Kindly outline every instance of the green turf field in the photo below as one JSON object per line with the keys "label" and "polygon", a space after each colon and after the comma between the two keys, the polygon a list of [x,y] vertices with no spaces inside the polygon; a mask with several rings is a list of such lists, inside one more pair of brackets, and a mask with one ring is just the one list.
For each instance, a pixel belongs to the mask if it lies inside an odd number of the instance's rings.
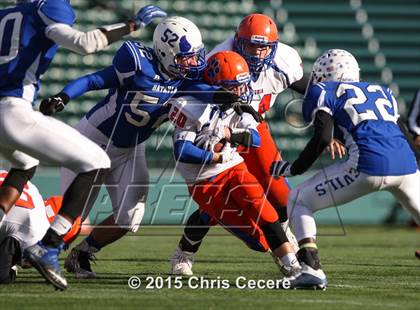
{"label": "green turf field", "polygon": [[[420,233],[411,229],[395,228],[387,228],[347,227],[344,234],[342,229],[334,227],[321,227],[319,241],[321,256],[330,284],[328,291],[290,291],[251,289],[241,290],[237,288],[221,289],[195,289],[185,288],[188,281],[184,280],[182,289],[145,289],[143,285],[139,290],[131,290],[127,284],[128,276],[137,275],[142,279],[144,284],[146,276],[166,278],[169,267],[168,260],[181,232],[180,228],[167,228],[149,227],[141,230],[140,234],[127,237],[102,251],[94,269],[101,275],[101,279],[77,281],[68,274],[69,288],[64,292],[55,292],[51,286],[46,286],[36,272],[32,270],[20,271],[18,282],[14,285],[0,286],[0,309],[104,309],[295,309],[419,309],[420,301],[420,261],[414,257],[415,247],[420,248]],[[243,276],[249,279],[274,279],[279,276],[276,267],[267,253],[259,253],[249,250],[239,241],[218,228],[213,228],[211,237],[206,239],[194,265],[195,275],[210,279],[228,280],[233,287],[237,276]]]}

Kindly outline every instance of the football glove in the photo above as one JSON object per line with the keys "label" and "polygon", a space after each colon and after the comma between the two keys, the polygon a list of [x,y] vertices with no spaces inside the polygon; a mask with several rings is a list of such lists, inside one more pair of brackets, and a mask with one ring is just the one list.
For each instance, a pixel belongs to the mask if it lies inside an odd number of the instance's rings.
{"label": "football glove", "polygon": [[167,16],[167,13],[160,8],[160,7],[152,5],[147,5],[139,10],[134,19],[134,21],[136,24],[137,29],[139,29],[143,28],[149,24],[153,19],[158,18],[163,18]]}
{"label": "football glove", "polygon": [[194,142],[196,146],[206,150],[211,150],[210,146],[212,146],[224,138],[225,138],[225,134],[224,127],[218,128],[220,127],[218,127],[213,130],[209,129],[209,125],[205,125],[197,136]]}
{"label": "football glove", "polygon": [[255,110],[251,105],[247,104],[243,104],[239,102],[235,102],[232,106],[236,113],[237,113],[240,115],[242,115],[244,113],[252,114],[251,115],[257,123],[259,123],[263,121],[263,119],[261,115],[256,111]]}
{"label": "football glove", "polygon": [[52,96],[41,101],[39,109],[42,114],[49,116],[62,111],[67,103],[68,103],[70,99],[68,95],[64,93],[59,93],[59,94]]}
{"label": "football glove", "polygon": [[271,166],[270,169],[270,174],[276,179],[277,179],[282,176],[285,177],[290,177],[294,175],[291,172],[291,166],[292,166],[289,162],[281,160],[282,161],[274,161]]}

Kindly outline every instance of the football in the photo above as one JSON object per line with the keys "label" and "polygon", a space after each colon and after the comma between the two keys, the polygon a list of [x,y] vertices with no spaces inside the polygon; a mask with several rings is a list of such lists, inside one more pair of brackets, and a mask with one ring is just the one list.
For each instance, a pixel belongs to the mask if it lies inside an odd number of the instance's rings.
{"label": "football", "polygon": [[227,139],[221,139],[220,141],[216,143],[213,147],[213,151],[217,153],[218,153],[222,152],[224,147],[225,147],[227,141],[225,140]]}

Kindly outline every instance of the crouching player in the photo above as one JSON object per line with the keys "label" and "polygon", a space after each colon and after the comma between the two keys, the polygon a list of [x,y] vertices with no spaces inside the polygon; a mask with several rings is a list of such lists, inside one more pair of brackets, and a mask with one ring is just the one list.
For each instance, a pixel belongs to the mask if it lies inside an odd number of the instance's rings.
{"label": "crouching player", "polygon": [[[28,181],[24,187],[21,195],[11,210],[3,219],[0,224],[0,283],[5,284],[13,282],[16,278],[16,265],[21,265],[23,251],[37,242],[46,232],[50,226],[50,224],[58,213],[62,204],[62,196],[53,196],[44,201],[41,195],[35,185]],[[74,223],[71,229],[63,238],[65,243],[70,243],[77,235],[81,227],[80,216]],[[0,184],[2,184],[7,175],[7,171],[0,171]]]}
{"label": "crouching player", "polygon": [[[177,163],[177,168],[187,182],[190,193],[199,206],[200,217],[210,225],[217,223],[242,240],[252,249],[265,252],[270,250],[278,260],[283,273],[309,286],[324,288],[326,283],[308,269],[302,269],[282,228],[276,211],[266,198],[263,187],[252,174],[248,171],[243,159],[237,151],[237,146],[250,147],[259,147],[260,139],[257,129],[257,117],[251,113],[237,113],[232,104],[219,105],[212,103],[197,102],[191,97],[183,97],[173,102],[169,118],[175,124],[174,141],[174,152]],[[250,75],[247,63],[239,54],[230,51],[216,53],[208,59],[207,66],[204,73],[204,80],[210,84],[221,86],[224,90],[236,95],[238,100],[235,104],[248,105],[253,96],[249,86]]]}
{"label": "crouching player", "polygon": [[[396,101],[388,87],[359,81],[359,66],[353,55],[343,50],[333,49],[327,51],[318,58],[313,66],[312,79],[303,103],[303,115],[306,121],[314,122],[314,135],[296,161],[291,164],[286,161],[273,162],[270,170],[273,176],[289,177],[303,173],[309,168],[333,137],[333,130],[341,134],[349,153],[349,158],[325,168],[311,178],[292,190],[288,203],[288,214],[300,246],[297,256],[302,264],[306,264],[319,271],[321,267],[316,244],[316,226],[313,216],[313,212],[336,205],[343,204],[372,192],[384,190],[391,192],[412,215],[417,223],[420,224],[420,201],[419,197],[420,175],[414,154],[397,124],[398,114]],[[292,283],[292,287],[299,287],[299,283]]]}

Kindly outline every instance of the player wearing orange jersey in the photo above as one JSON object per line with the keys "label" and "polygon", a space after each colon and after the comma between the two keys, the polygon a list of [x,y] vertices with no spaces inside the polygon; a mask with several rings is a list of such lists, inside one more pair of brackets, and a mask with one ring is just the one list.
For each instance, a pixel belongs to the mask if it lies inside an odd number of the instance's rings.
{"label": "player wearing orange jersey", "polygon": [[[176,167],[186,181],[192,196],[199,206],[200,219],[215,221],[247,244],[250,248],[260,251],[271,251],[282,271],[286,276],[290,276],[310,287],[318,287],[320,280],[309,271],[301,267],[281,225],[276,210],[266,198],[263,188],[256,178],[249,172],[243,159],[237,151],[239,145],[245,148],[259,148],[261,139],[256,129],[259,118],[252,109],[243,114],[236,106],[247,107],[252,97],[252,90],[249,85],[251,78],[247,63],[238,53],[231,51],[223,51],[215,54],[208,59],[203,79],[211,85],[220,86],[224,92],[235,98],[235,103],[219,104],[191,97],[182,97],[173,101],[169,118],[175,126],[174,139],[174,153],[177,160]],[[176,273],[176,265],[173,265],[173,273]]]}

